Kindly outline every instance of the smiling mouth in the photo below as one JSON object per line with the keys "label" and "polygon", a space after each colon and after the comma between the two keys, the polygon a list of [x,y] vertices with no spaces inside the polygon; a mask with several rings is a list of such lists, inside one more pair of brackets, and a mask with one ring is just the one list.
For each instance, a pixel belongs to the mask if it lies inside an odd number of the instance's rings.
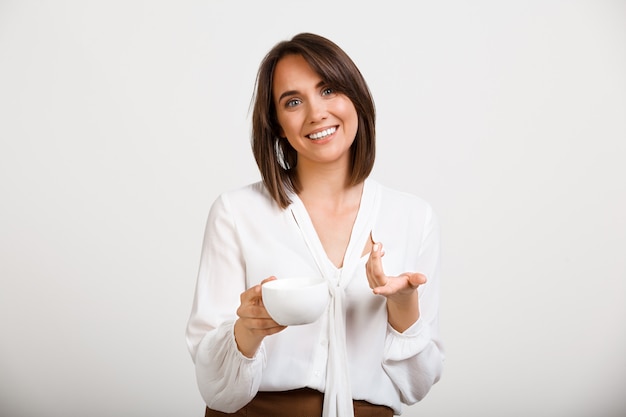
{"label": "smiling mouth", "polygon": [[332,127],[322,131],[307,135],[308,138],[314,140],[320,140],[325,138],[331,135],[336,132],[337,128],[336,127]]}

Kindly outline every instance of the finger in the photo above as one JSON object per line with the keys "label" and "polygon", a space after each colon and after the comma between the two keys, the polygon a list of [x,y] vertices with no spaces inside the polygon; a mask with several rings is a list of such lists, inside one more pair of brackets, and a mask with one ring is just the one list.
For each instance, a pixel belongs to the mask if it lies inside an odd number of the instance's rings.
{"label": "finger", "polygon": [[380,287],[376,287],[372,288],[373,293],[376,295],[388,296],[393,294],[393,292],[385,286],[378,286]]}
{"label": "finger", "polygon": [[268,328],[263,331],[266,336],[267,336],[278,333],[288,327],[286,326],[284,326],[276,324],[276,325],[270,328]]}
{"label": "finger", "polygon": [[384,285],[372,288],[374,294],[383,296],[388,297],[398,293],[404,289],[405,291],[408,287],[408,280],[404,280],[404,284],[397,284],[398,280],[402,277],[394,277],[389,281],[387,285]]}
{"label": "finger", "polygon": [[285,326],[280,325],[270,318],[242,318],[242,324],[251,331],[259,331],[264,332],[270,330],[279,328],[280,329],[284,328]]}
{"label": "finger", "polygon": [[420,273],[408,273],[408,272],[395,277],[388,277],[387,285],[377,287],[373,288],[373,292],[378,295],[390,296],[402,292],[412,291],[416,290],[419,286],[424,284],[427,280],[426,276]]}
{"label": "finger", "polygon": [[256,328],[265,327],[267,326],[262,325],[261,321],[270,319],[270,317],[263,317],[257,312],[256,312],[254,307],[247,307],[243,306],[237,309],[237,315],[242,323],[246,323],[245,327],[249,329]]}
{"label": "finger", "polygon": [[402,275],[397,277],[387,277],[387,281],[384,285],[380,285],[372,288],[374,294],[383,296],[387,297],[393,295],[398,292],[408,287],[408,277]]}
{"label": "finger", "polygon": [[287,327],[279,325],[270,319],[264,320],[254,320],[240,319],[239,322],[243,329],[244,327],[248,333],[258,336],[263,337],[275,334],[285,329]]}
{"label": "finger", "polygon": [[409,278],[409,283],[411,287],[416,288],[421,285],[425,284],[427,282],[427,278],[424,274],[418,273],[411,273],[413,274],[408,274]]}
{"label": "finger", "polygon": [[382,243],[374,243],[368,260],[366,264],[368,269],[369,273],[376,276],[384,275],[382,264]]}
{"label": "finger", "polygon": [[278,279],[274,276],[270,276],[262,281],[260,284],[254,286],[243,292],[240,296],[240,301],[242,304],[246,302],[256,304],[262,304],[262,293],[261,286],[267,282],[272,281]]}
{"label": "finger", "polygon": [[259,304],[259,301],[261,297],[261,285],[255,285],[240,294],[240,305],[242,306]]}
{"label": "finger", "polygon": [[287,327],[277,324],[271,317],[264,306],[262,300],[262,285],[270,281],[278,279],[274,276],[270,276],[262,281],[260,284],[256,285],[241,293],[240,298],[241,303],[237,310],[237,314],[240,319],[241,325],[249,331],[261,335],[269,335],[277,333],[285,329]]}
{"label": "finger", "polygon": [[265,284],[267,282],[272,281],[278,279],[274,276],[271,276],[265,279],[261,282],[261,285]]}
{"label": "finger", "polygon": [[366,273],[370,287],[373,288],[385,285],[387,281],[387,278],[384,272],[382,264],[382,257],[384,252],[381,243],[374,243],[374,244],[370,253],[370,256],[366,264]]}
{"label": "finger", "polygon": [[413,290],[410,283],[409,274],[403,274],[396,277],[388,277],[386,285],[382,285],[374,288],[373,289],[374,294],[386,296],[390,296],[403,291],[409,290]]}

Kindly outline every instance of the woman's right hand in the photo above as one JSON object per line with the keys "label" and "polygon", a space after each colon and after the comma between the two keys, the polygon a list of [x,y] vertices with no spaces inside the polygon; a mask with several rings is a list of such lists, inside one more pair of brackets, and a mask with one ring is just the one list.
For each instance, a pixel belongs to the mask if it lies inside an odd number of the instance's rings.
{"label": "woman's right hand", "polygon": [[264,280],[259,284],[241,293],[240,298],[240,305],[237,311],[238,318],[234,326],[234,335],[238,348],[243,355],[250,358],[254,356],[262,341],[266,336],[274,334],[283,330],[287,327],[280,325],[273,320],[263,305],[261,287],[264,283],[277,279],[273,276]]}

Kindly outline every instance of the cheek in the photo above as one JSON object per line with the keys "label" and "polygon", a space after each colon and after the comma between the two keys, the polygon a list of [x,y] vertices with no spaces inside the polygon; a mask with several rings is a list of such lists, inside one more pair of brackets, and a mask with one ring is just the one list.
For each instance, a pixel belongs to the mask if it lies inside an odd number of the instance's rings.
{"label": "cheek", "polygon": [[299,130],[298,126],[299,126],[298,122],[295,117],[291,114],[288,115],[282,114],[277,115],[277,120],[279,125],[281,137],[286,137],[292,135]]}
{"label": "cheek", "polygon": [[358,127],[358,116],[356,110],[354,106],[350,100],[346,99],[342,106],[342,112],[346,130],[355,135],[357,131]]}
{"label": "cheek", "polygon": [[344,118],[348,118],[352,117],[356,120],[357,114],[356,109],[354,105],[350,99],[346,96],[342,95],[340,99],[335,102],[336,110],[342,113]]}
{"label": "cheek", "polygon": [[276,119],[278,123],[279,135],[279,136],[283,138],[286,137],[286,128],[288,131],[288,125],[285,124],[285,122],[284,118],[279,115],[278,114]]}

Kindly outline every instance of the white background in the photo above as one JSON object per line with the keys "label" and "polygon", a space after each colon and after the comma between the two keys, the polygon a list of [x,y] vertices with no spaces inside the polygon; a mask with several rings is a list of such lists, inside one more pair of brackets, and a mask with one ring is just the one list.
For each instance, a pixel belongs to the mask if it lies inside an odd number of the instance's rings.
{"label": "white background", "polygon": [[372,3],[353,1],[17,1],[0,0],[0,415],[12,417],[60,416],[193,417],[204,413],[184,339],[206,215],[216,194],[259,179],[249,146],[249,106],[257,67],[264,54],[277,42],[305,30],[330,37],[351,55],[370,84],[378,109],[378,158],[373,176],[384,184],[420,195],[432,203],[441,218],[444,250],[441,325],[448,356],[443,377],[423,402],[405,409],[405,416],[438,417],[618,417],[626,414],[626,43],[626,1],[432,1]]}

